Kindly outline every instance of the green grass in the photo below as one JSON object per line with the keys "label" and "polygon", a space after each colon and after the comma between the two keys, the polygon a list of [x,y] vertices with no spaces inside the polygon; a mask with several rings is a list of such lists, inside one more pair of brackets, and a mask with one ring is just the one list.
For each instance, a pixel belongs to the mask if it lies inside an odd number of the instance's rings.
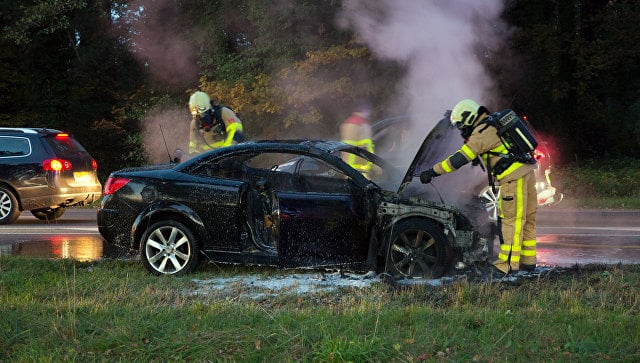
{"label": "green grass", "polygon": [[557,189],[564,194],[571,206],[590,208],[607,208],[640,209],[640,160],[632,159],[620,159],[612,160],[605,159],[601,160],[590,160],[575,164],[555,168],[552,172],[552,182]]}
{"label": "green grass", "polygon": [[256,299],[230,294],[195,295],[195,284],[191,280],[243,274],[269,275],[277,270],[252,268],[203,266],[196,274],[185,277],[153,277],[138,263],[109,260],[91,263],[3,256],[0,262],[0,361],[221,361],[278,362],[282,361],[337,362],[498,361],[640,361],[640,265],[591,266],[541,278],[509,283],[469,283],[462,281],[438,287],[418,286],[395,288],[382,283],[359,289],[345,288],[338,292],[297,295],[284,294]]}

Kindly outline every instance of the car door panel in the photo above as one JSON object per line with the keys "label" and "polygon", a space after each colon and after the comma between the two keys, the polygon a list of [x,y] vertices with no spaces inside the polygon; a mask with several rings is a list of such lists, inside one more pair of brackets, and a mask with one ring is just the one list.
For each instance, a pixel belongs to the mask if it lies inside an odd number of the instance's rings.
{"label": "car door panel", "polygon": [[356,198],[349,194],[323,193],[310,192],[306,193],[290,192],[277,192],[280,220],[280,239],[279,254],[282,264],[286,266],[298,265],[305,266],[312,266],[322,264],[338,264],[366,260],[367,254],[367,228],[362,213],[362,207]]}

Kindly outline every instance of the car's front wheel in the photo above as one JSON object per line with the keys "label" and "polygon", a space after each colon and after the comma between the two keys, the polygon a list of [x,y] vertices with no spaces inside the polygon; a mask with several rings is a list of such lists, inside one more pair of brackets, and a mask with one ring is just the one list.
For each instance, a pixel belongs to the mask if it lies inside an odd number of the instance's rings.
{"label": "car's front wheel", "polygon": [[57,219],[63,215],[65,211],[65,208],[61,207],[57,207],[59,208],[49,208],[43,209],[31,210],[32,215],[35,217],[40,220],[53,220]]}
{"label": "car's front wheel", "polygon": [[432,222],[424,219],[410,219],[399,223],[393,227],[387,259],[387,272],[394,276],[408,278],[434,278],[442,276],[448,269],[450,258],[450,251],[447,238],[442,229]]}
{"label": "car's front wheel", "polygon": [[0,225],[10,224],[16,221],[20,215],[19,205],[18,204],[17,199],[11,190],[3,186],[0,186]]}
{"label": "car's front wheel", "polygon": [[199,255],[196,240],[192,232],[184,225],[176,221],[169,220],[156,223],[146,230],[143,236],[141,246],[141,258],[146,269],[153,274],[158,275],[167,274],[182,275],[193,271],[197,267],[199,260]]}

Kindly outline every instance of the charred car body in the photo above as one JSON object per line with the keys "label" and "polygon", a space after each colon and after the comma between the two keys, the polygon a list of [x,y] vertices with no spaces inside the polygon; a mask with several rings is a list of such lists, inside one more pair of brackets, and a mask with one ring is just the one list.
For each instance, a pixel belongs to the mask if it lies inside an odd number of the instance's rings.
{"label": "charred car body", "polygon": [[[269,265],[285,268],[337,268],[360,272],[373,271],[408,277],[439,276],[448,272],[453,263],[473,264],[486,261],[490,254],[493,237],[492,223],[477,216],[487,216],[472,198],[467,202],[477,207],[466,210],[427,198],[418,198],[425,186],[414,180],[422,165],[431,162],[427,152],[429,143],[438,138],[439,132],[432,132],[422,146],[407,173],[401,172],[377,156],[359,148],[335,141],[275,141],[249,142],[209,152],[182,163],[121,170],[111,174],[104,188],[104,197],[98,213],[98,230],[107,241],[139,251],[145,267],[153,274],[183,274],[194,270],[202,258],[214,262]],[[370,161],[378,172],[368,179],[343,161],[341,153],[353,153]]]}

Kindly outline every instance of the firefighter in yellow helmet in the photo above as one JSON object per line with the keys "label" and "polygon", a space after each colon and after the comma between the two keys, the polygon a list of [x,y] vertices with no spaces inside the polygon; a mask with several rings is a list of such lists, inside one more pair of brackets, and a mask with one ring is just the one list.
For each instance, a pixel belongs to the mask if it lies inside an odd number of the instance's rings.
{"label": "firefighter in yellow helmet", "polygon": [[[370,107],[363,103],[359,108],[357,112],[353,112],[348,118],[344,120],[340,126],[340,133],[341,141],[345,143],[363,148],[374,154],[374,145],[372,139],[372,130],[368,120],[370,113]],[[372,167],[371,163],[351,153],[344,153],[344,161],[354,168],[367,176]]]}
{"label": "firefighter in yellow helmet", "polygon": [[192,118],[190,125],[189,146],[189,153],[193,154],[239,143],[244,141],[242,122],[231,109],[225,106],[214,105],[207,94],[201,91],[196,91],[190,96],[189,103],[189,108]]}
{"label": "firefighter in yellow helmet", "polygon": [[461,148],[453,154],[422,173],[420,177],[422,183],[429,183],[431,179],[443,174],[452,172],[481,156],[492,178],[499,183],[499,201],[501,244],[497,260],[492,263],[502,274],[520,270],[532,271],[536,266],[536,225],[537,195],[534,176],[535,162],[525,162],[515,161],[513,157],[508,157],[507,147],[499,136],[496,127],[488,127],[484,122],[490,114],[487,108],[468,98],[456,104],[451,113],[450,120],[453,126],[457,127],[465,141]]}

